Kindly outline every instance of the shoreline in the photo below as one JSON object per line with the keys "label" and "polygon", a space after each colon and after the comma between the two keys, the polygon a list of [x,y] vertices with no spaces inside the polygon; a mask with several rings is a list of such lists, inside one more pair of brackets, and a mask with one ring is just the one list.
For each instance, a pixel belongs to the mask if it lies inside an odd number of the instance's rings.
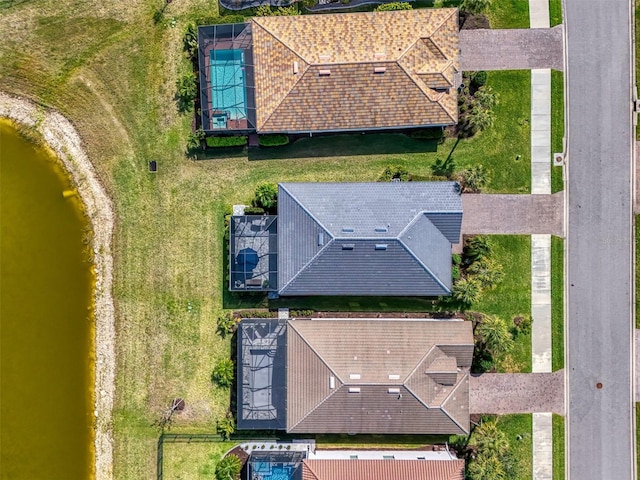
{"label": "shoreline", "polygon": [[115,310],[112,296],[113,272],[112,238],[115,218],[112,202],[102,185],[92,164],[83,148],[81,139],[72,123],[58,112],[42,107],[27,99],[19,98],[0,92],[0,116],[34,129],[42,136],[48,147],[54,151],[71,177],[93,228],[93,266],[95,274],[93,297],[95,325],[94,408],[94,445],[95,451],[94,468],[96,480],[111,480],[113,476],[113,445],[112,416],[115,392]]}

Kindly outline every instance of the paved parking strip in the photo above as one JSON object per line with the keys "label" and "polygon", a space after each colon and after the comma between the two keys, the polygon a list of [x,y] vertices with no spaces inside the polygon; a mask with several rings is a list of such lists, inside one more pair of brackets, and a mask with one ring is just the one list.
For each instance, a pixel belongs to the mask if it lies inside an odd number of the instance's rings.
{"label": "paved parking strip", "polygon": [[564,235],[564,194],[560,192],[552,195],[520,195],[498,194],[462,194],[464,215],[462,226],[462,235],[481,234],[548,234],[560,236]]}
{"label": "paved parking strip", "polygon": [[470,413],[501,414],[551,412],[564,415],[564,370],[560,370],[553,373],[510,373],[505,374],[487,373],[470,377]]}
{"label": "paved parking strip", "polygon": [[493,30],[486,29],[472,30],[461,30],[459,38],[461,70],[465,71],[486,70],[544,69],[551,68],[559,70],[563,70],[563,27],[559,25],[551,28]]}

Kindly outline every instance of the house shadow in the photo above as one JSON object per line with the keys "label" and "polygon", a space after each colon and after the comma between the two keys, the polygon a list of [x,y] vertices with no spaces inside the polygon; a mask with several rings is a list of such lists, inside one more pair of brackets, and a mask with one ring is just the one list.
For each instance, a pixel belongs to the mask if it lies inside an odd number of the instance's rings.
{"label": "house shadow", "polygon": [[292,142],[283,146],[249,148],[248,157],[250,161],[271,160],[278,160],[296,158],[313,158],[350,156],[417,153],[436,152],[441,139],[420,139],[412,138],[402,133],[355,133],[351,134],[330,134],[307,136],[300,136],[292,138]]}
{"label": "house shadow", "polygon": [[222,160],[232,158],[246,158],[248,149],[246,146],[239,146],[237,147],[212,147],[204,149],[191,149],[187,151],[187,157],[195,161],[208,160]]}

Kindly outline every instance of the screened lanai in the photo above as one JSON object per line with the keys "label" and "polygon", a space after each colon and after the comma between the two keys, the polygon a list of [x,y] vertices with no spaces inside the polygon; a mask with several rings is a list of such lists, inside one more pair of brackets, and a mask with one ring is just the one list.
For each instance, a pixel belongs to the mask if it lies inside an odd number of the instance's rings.
{"label": "screened lanai", "polygon": [[239,429],[285,429],[286,425],[286,320],[248,320],[244,319],[240,324],[238,331],[238,400],[237,425]]}
{"label": "screened lanai", "polygon": [[251,25],[242,23],[205,26],[198,27],[200,92],[202,128],[206,133],[241,132],[255,131],[255,104],[254,91],[255,87],[253,63]]}

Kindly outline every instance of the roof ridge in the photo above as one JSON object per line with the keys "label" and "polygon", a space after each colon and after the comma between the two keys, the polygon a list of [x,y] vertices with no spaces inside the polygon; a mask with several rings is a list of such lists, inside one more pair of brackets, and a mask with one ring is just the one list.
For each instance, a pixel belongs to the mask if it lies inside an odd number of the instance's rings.
{"label": "roof ridge", "polygon": [[428,36],[429,37],[422,37],[425,38],[431,38],[456,12],[457,14],[457,9],[455,8],[450,8],[449,14],[444,16],[443,20],[437,25],[435,26]]}
{"label": "roof ridge", "polygon": [[284,93],[279,102],[275,105],[270,114],[264,121],[260,127],[264,126],[269,120],[295,87],[298,85],[310,67],[310,63],[288,45],[284,42],[276,35],[259,22],[255,22],[255,17],[251,20],[263,30],[270,35],[277,41],[287,49],[295,56],[304,62],[305,66],[306,66],[300,74],[296,75],[298,77],[289,90]]}
{"label": "roof ridge", "polygon": [[[400,235],[399,235],[397,239],[399,243],[418,263],[436,282],[444,291],[450,293],[451,291],[431,270],[422,260],[418,258],[416,254],[412,251],[402,239]],[[448,241],[444,235],[433,223],[427,216],[423,217],[434,227],[436,231]],[[404,234],[407,229],[406,228],[400,233]],[[413,225],[416,219],[409,224]]]}
{"label": "roof ridge", "polygon": [[447,396],[442,402],[440,408],[447,416],[449,418],[463,431],[468,433],[466,429],[449,413],[445,407],[450,398],[462,385],[464,379],[469,379],[469,372],[464,372],[462,379],[458,380]]}
{"label": "roof ridge", "polygon": [[321,478],[311,467],[307,461],[308,460],[310,459],[306,458],[302,460],[302,461],[304,465],[309,471],[314,478],[316,480],[321,480]]}
{"label": "roof ridge", "polygon": [[[427,91],[432,89],[427,88],[427,90],[424,89],[420,86],[412,74],[401,64],[400,59],[403,58],[404,54],[408,52],[412,48],[408,48],[407,52],[403,52],[403,53],[395,62],[405,74],[416,86],[420,91],[426,97],[431,101],[440,105],[437,101],[433,100],[431,93]],[[420,38],[419,38],[410,46],[413,47]]]}
{"label": "roof ridge", "polygon": [[302,272],[306,270],[313,261],[333,243],[335,238],[327,228],[320,222],[318,218],[314,215],[294,196],[292,192],[287,189],[283,183],[278,184],[278,186],[283,189],[296,204],[300,208],[331,238],[313,257],[307,261],[303,267],[298,270],[296,274],[289,279],[286,284],[278,288],[278,291],[281,292],[293,282]]}
{"label": "roof ridge", "polygon": [[305,337],[296,327],[292,321],[288,321],[287,324],[296,332],[298,336],[318,358],[325,366],[339,381],[341,385],[328,395],[312,409],[310,410],[304,415],[293,425],[287,425],[287,431],[290,431],[311,415],[314,411],[331,397],[344,386],[344,382],[334,370],[319,353],[309,342]]}

